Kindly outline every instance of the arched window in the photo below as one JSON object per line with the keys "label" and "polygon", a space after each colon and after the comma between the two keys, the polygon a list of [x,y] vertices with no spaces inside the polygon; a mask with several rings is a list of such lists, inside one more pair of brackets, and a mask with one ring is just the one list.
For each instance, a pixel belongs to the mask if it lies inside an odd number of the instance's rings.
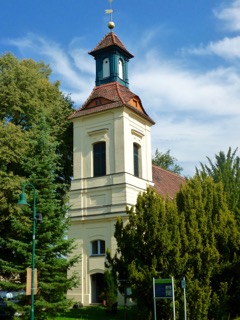
{"label": "arched window", "polygon": [[98,142],[93,145],[93,173],[94,177],[107,175],[106,174],[106,143],[104,142]]}
{"label": "arched window", "polygon": [[109,77],[110,75],[110,65],[109,58],[105,58],[103,61],[103,78]]}
{"label": "arched window", "polygon": [[91,242],[91,255],[104,255],[105,253],[105,241],[103,240],[95,240]]}
{"label": "arched window", "polygon": [[119,63],[118,61],[119,67],[119,78],[122,79],[123,79],[123,63],[122,59],[119,59]]}
{"label": "arched window", "polygon": [[139,144],[135,143],[133,145],[133,155],[134,171],[134,175],[138,177],[140,177],[141,173],[141,148]]}

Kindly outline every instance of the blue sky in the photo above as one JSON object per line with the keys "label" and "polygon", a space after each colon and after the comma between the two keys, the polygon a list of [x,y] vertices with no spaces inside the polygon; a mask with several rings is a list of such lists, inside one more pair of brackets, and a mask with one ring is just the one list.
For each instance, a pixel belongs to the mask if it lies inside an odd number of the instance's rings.
{"label": "blue sky", "polygon": [[[214,155],[222,151],[226,152],[230,146],[233,150],[239,146],[240,128],[240,0],[174,0],[170,1],[152,0],[113,0],[113,20],[116,26],[114,31],[134,57],[129,63],[130,90],[139,95],[147,112],[157,122],[152,128],[152,153],[157,149],[161,152],[166,152],[169,148],[172,156],[178,159],[178,163],[184,168],[184,174],[191,175],[195,173],[195,166],[199,167],[200,162],[207,163],[206,156],[214,160]],[[0,14],[0,53],[13,52],[19,59],[30,58],[50,64],[52,71],[52,81],[60,79],[62,92],[70,94],[77,107],[85,101],[94,86],[95,76],[95,60],[88,54],[104,36],[109,31],[107,25],[109,18],[104,11],[110,7],[107,0],[2,0]]]}

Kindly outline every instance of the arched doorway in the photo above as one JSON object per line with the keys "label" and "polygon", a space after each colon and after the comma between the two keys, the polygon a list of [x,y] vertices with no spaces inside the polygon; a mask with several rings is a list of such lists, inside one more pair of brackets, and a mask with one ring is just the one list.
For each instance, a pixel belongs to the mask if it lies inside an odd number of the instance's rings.
{"label": "arched doorway", "polygon": [[91,303],[101,303],[102,301],[100,295],[102,292],[104,287],[104,283],[103,281],[104,275],[101,273],[96,273],[92,275],[91,276]]}

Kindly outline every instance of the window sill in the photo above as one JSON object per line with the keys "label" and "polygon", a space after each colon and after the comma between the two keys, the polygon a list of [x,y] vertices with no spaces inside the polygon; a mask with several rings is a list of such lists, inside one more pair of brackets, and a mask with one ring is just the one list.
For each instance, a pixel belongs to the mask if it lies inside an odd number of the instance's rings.
{"label": "window sill", "polygon": [[105,256],[105,252],[104,254],[91,254],[90,257],[104,257]]}

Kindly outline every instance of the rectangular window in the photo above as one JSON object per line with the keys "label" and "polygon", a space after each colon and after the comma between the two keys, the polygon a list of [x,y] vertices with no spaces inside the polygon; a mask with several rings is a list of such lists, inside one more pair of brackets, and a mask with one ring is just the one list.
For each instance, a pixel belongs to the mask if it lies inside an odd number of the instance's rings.
{"label": "rectangular window", "polygon": [[105,241],[100,241],[100,254],[105,254]]}
{"label": "rectangular window", "polygon": [[104,255],[105,253],[105,241],[103,240],[94,240],[96,241],[92,241],[91,244],[92,255]]}
{"label": "rectangular window", "polygon": [[93,169],[94,173],[94,177],[107,175],[106,174],[106,143],[104,142],[100,142],[93,145],[93,164],[94,168]]}
{"label": "rectangular window", "polygon": [[133,146],[133,150],[134,166],[134,175],[138,177],[139,177],[140,173],[139,167],[140,155],[139,156],[140,150],[140,146],[138,144],[134,143]]}
{"label": "rectangular window", "polygon": [[98,253],[98,241],[93,241],[92,244],[92,253],[93,255],[97,255]]}

